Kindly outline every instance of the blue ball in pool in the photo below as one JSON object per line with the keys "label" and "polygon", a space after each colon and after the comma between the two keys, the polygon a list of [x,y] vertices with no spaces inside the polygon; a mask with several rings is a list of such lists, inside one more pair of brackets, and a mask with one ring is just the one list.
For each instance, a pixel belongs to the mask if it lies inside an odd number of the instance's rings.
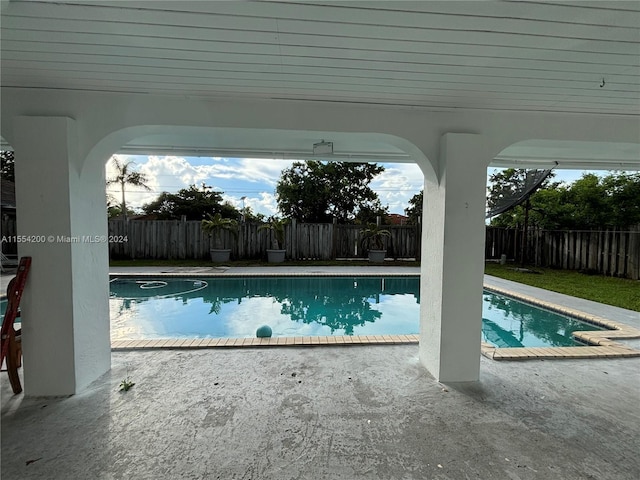
{"label": "blue ball in pool", "polygon": [[267,338],[272,336],[272,329],[268,325],[264,325],[260,327],[259,327],[256,332],[256,336],[259,338]]}

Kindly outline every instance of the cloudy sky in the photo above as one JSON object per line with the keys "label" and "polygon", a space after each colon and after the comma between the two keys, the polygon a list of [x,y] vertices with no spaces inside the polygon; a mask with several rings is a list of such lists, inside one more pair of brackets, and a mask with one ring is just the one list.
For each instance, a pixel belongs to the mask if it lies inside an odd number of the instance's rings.
{"label": "cloudy sky", "polygon": [[[222,193],[223,199],[241,209],[243,205],[242,197],[246,197],[244,203],[255,213],[273,215],[277,213],[277,206],[275,196],[275,188],[282,170],[289,167],[294,161],[288,160],[161,156],[137,156],[117,155],[120,160],[135,162],[134,168],[147,176],[151,192],[127,186],[126,197],[129,206],[136,209],[153,200],[163,191],[174,192],[194,184],[199,186],[203,183]],[[386,170],[371,183],[372,189],[378,194],[382,204],[389,206],[389,212],[403,214],[410,198],[423,188],[423,175],[419,167],[414,164],[388,163],[383,165]],[[556,180],[570,182],[580,177],[583,172],[566,170],[557,172]],[[114,185],[108,187],[107,193],[120,200],[120,189]],[[112,162],[107,162],[107,179],[115,177],[115,171]],[[489,174],[496,170],[491,168]]]}

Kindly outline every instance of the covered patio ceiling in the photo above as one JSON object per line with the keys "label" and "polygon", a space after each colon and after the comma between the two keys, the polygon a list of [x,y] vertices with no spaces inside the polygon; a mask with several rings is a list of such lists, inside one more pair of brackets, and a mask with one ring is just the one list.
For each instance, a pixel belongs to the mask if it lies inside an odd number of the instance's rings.
{"label": "covered patio ceiling", "polygon": [[12,1],[2,1],[2,86],[159,94],[201,97],[232,96],[399,105],[416,107],[627,114],[637,114],[640,108],[640,5],[637,1],[539,2],[267,2],[189,1]]}
{"label": "covered patio ceiling", "polygon": [[[637,115],[640,109],[640,4],[634,1],[576,2],[332,2],[125,1],[10,1],[2,1],[1,83],[3,87],[180,96],[189,99],[244,98],[402,106],[440,111],[505,111],[624,115]],[[312,143],[322,140],[313,132],[272,136],[253,132],[228,132],[213,139],[210,135],[152,136],[123,147],[122,153],[148,153],[285,158],[310,158]],[[598,146],[564,144],[530,144],[513,147],[496,158],[493,165],[545,166],[560,158],[560,168],[632,168],[638,162],[638,146],[629,145],[602,153]],[[336,145],[333,160],[411,161],[405,152],[375,139],[357,139],[345,135]],[[338,134],[327,134],[326,140],[335,141]]]}

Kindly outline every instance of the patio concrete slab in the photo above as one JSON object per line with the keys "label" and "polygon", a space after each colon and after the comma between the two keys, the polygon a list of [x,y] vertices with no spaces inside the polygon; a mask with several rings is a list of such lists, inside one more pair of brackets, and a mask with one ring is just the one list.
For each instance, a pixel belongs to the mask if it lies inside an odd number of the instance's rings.
{"label": "patio concrete slab", "polygon": [[[67,398],[48,399],[13,397],[5,374],[0,381],[2,397],[2,479],[12,479],[396,479],[563,479],[638,479],[640,440],[640,359],[497,362],[482,358],[480,383],[440,385],[419,364],[416,345],[333,346],[174,351],[162,350],[113,353],[113,369],[82,394]],[[136,384],[129,392],[118,392],[118,384],[127,376]]]}

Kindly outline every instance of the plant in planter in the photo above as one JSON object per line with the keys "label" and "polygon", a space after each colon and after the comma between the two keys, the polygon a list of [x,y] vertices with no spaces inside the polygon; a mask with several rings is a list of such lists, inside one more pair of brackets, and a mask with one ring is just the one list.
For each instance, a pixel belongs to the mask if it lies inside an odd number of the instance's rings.
{"label": "plant in planter", "polygon": [[279,219],[275,217],[270,217],[268,223],[261,225],[258,230],[268,229],[271,233],[271,239],[272,249],[267,249],[267,254],[269,263],[279,263],[284,261],[286,251],[284,247],[285,237],[285,226],[288,220],[284,219]]}
{"label": "plant in planter", "polygon": [[201,225],[202,231],[208,234],[213,241],[210,251],[211,259],[214,262],[225,262],[229,261],[231,249],[227,249],[223,248],[222,231],[230,231],[236,238],[238,234],[238,223],[236,220],[228,218],[223,218],[219,212],[214,215],[209,214],[207,219],[202,220]]}
{"label": "plant in planter", "polygon": [[390,237],[391,235],[389,231],[377,225],[371,224],[360,230],[361,238],[361,245],[363,249],[368,251],[368,257],[370,262],[383,262],[386,255],[386,250],[384,244],[384,239]]}

